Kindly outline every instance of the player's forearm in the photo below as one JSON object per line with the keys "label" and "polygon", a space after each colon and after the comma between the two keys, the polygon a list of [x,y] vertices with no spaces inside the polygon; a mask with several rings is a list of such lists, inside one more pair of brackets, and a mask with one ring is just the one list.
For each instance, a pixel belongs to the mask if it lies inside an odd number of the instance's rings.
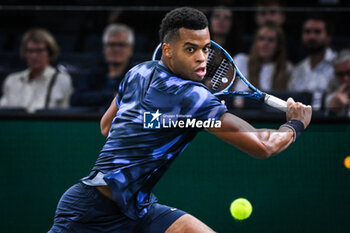
{"label": "player's forearm", "polygon": [[102,135],[107,136],[112,124],[112,122],[114,118],[115,117],[118,110],[118,108],[116,105],[115,100],[113,100],[110,106],[103,116],[100,122],[100,127]]}
{"label": "player's forearm", "polygon": [[235,133],[234,132],[235,136],[231,135],[226,141],[252,156],[253,157],[261,159],[265,159],[277,154],[281,152],[289,146],[293,141],[293,131],[284,127],[278,130],[264,129],[255,129],[256,131],[247,132]]}
{"label": "player's forearm", "polygon": [[264,158],[268,158],[269,157],[277,154],[281,152],[287,148],[293,141],[294,135],[293,131],[289,128],[285,127],[281,127],[279,130],[263,129],[261,129],[257,130],[257,134],[260,142],[264,148],[265,153]]}
{"label": "player's forearm", "polygon": [[286,132],[281,132],[274,130],[267,130],[267,129],[263,131],[254,129],[256,131],[242,132],[214,132],[215,135],[224,141],[234,146],[253,157],[261,159],[265,159],[282,151],[288,147],[293,140],[293,132],[286,129]]}
{"label": "player's forearm", "polygon": [[220,119],[222,122],[222,128],[218,129],[207,129],[212,133],[224,141],[235,146],[246,153],[254,157],[263,159],[269,157],[282,151],[288,147],[293,140],[293,132],[290,128],[282,127],[278,130],[266,129],[257,129],[245,121],[231,114],[224,114]]}

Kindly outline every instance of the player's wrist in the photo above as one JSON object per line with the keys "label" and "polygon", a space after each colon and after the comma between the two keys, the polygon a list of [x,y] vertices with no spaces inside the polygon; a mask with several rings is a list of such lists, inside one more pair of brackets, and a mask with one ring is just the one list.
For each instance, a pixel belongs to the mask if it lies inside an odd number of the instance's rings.
{"label": "player's wrist", "polygon": [[291,119],[281,126],[281,127],[285,127],[289,128],[293,131],[294,137],[293,142],[295,142],[297,138],[301,135],[305,128],[305,127],[302,121],[293,119]]}

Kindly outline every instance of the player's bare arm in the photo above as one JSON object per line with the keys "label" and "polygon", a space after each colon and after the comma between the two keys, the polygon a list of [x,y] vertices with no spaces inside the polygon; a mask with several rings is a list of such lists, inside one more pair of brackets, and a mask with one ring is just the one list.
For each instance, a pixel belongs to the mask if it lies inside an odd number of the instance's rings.
{"label": "player's bare arm", "polygon": [[107,111],[106,111],[101,119],[100,124],[100,128],[102,135],[107,136],[109,131],[112,124],[112,122],[114,118],[115,117],[118,110],[118,108],[116,104],[115,99],[114,99],[111,104]]}
{"label": "player's bare arm", "polygon": [[[290,128],[282,125],[278,130],[266,129],[257,129],[242,119],[226,112],[220,119],[222,123],[222,127],[220,129],[214,128],[208,130],[221,139],[233,145],[254,157],[259,158],[266,158],[279,153],[288,147],[293,141],[295,136],[293,130]],[[306,129],[311,120],[312,111],[311,106],[307,106],[301,103],[295,103],[290,97],[287,102],[287,111],[286,116],[288,121],[292,119],[301,121]]]}

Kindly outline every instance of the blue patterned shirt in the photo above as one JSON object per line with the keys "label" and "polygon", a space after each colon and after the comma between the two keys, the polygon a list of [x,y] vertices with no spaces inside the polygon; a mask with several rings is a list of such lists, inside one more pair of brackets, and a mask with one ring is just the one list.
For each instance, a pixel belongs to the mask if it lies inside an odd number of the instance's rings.
{"label": "blue patterned shirt", "polygon": [[[152,189],[175,159],[186,147],[195,136],[202,126],[212,126],[227,110],[225,105],[221,104],[220,100],[216,97],[201,83],[176,77],[161,61],[149,61],[136,66],[127,73],[120,86],[116,100],[119,109],[114,119],[105,144],[90,175],[82,180],[88,183],[98,173],[107,185],[111,188],[114,199],[124,214],[133,219],[143,217],[148,211],[149,205],[156,200],[151,193]],[[152,124],[145,124],[146,119]],[[154,126],[149,128],[146,126]]]}

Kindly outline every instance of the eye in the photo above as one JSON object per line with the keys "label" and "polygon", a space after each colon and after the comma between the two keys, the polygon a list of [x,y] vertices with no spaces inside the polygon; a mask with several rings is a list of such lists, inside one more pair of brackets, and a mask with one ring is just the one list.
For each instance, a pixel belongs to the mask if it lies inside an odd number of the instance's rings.
{"label": "eye", "polygon": [[192,53],[194,52],[194,48],[192,47],[188,47],[186,50],[187,52]]}
{"label": "eye", "polygon": [[210,48],[211,47],[207,46],[203,48],[203,52],[207,52],[205,53],[209,52]]}

